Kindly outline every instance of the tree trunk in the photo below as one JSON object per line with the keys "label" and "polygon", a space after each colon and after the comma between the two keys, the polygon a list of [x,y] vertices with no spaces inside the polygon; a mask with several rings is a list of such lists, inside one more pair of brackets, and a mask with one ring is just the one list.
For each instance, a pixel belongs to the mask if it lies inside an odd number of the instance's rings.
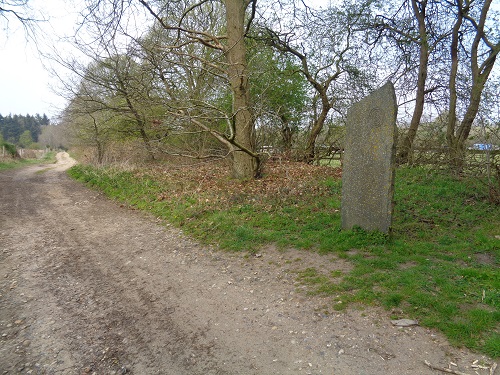
{"label": "tree trunk", "polygon": [[258,170],[258,161],[254,155],[255,146],[254,121],[250,103],[250,94],[246,58],[246,49],[244,41],[244,33],[246,2],[242,0],[225,0],[228,43],[225,53],[228,65],[228,74],[233,97],[233,132],[232,137],[236,146],[232,155],[232,174],[235,179],[247,179],[256,177]]}
{"label": "tree trunk", "polygon": [[330,109],[330,105],[326,106],[324,104],[321,112],[320,115],[314,124],[309,135],[308,139],[304,153],[304,161],[307,163],[313,163],[315,156],[315,152],[316,140],[320,133],[323,128],[327,116]]}
{"label": "tree trunk", "polygon": [[471,49],[471,60],[472,82],[472,86],[470,94],[469,103],[465,116],[457,132],[457,143],[464,145],[479,110],[480,100],[486,83],[496,61],[500,48],[500,43],[487,46],[490,48],[488,56],[480,66],[478,62],[479,56],[479,45],[484,35],[484,30],[487,14],[492,1],[486,0],[483,5],[479,24],[477,24],[476,33]]}
{"label": "tree trunk", "polygon": [[458,165],[460,158],[460,154],[457,154],[458,150],[456,145],[455,131],[457,119],[456,115],[457,99],[457,94],[456,81],[458,69],[458,58],[459,32],[463,21],[462,8],[462,0],[457,0],[458,4],[457,19],[452,31],[452,38],[450,50],[451,54],[451,65],[449,81],[449,95],[450,97],[447,130],[446,137],[448,146],[449,160],[451,166]]}
{"label": "tree trunk", "polygon": [[425,12],[426,2],[421,2],[422,9],[420,11],[416,0],[412,0],[412,5],[414,14],[418,21],[419,27],[420,46],[419,67],[417,85],[416,101],[409,129],[402,142],[401,148],[397,158],[399,164],[406,164],[410,161],[412,148],[424,109],[425,99],[425,86],[427,77],[428,67],[429,49],[428,40],[425,22]]}
{"label": "tree trunk", "polygon": [[145,122],[143,118],[138,111],[134,105],[131,100],[128,92],[123,80],[119,79],[120,88],[127,102],[127,106],[134,117],[136,122],[137,128],[144,143],[145,148],[151,160],[155,160],[155,156],[153,150],[151,146],[149,137],[146,132],[145,127]]}
{"label": "tree trunk", "polygon": [[293,131],[288,120],[287,116],[281,114],[280,118],[282,122],[281,131],[282,138],[284,147],[284,151],[287,156],[289,156],[292,148],[293,140]]}
{"label": "tree trunk", "polygon": [[155,157],[153,149],[152,149],[149,137],[146,132],[144,128],[143,124],[142,124],[139,131],[142,139],[144,143],[145,148],[151,160],[155,160]]}
{"label": "tree trunk", "polygon": [[452,53],[452,73],[450,76],[450,113],[449,126],[447,130],[448,145],[450,153],[451,164],[459,173],[462,169],[465,162],[465,143],[468,137],[473,123],[477,115],[483,90],[496,61],[497,56],[500,51],[500,43],[494,44],[488,44],[489,51],[487,57],[480,65],[478,61],[481,55],[486,56],[484,52],[480,51],[480,44],[485,36],[484,30],[487,16],[492,0],[487,0],[482,4],[481,15],[479,23],[474,23],[475,31],[475,37],[471,46],[470,58],[472,77],[472,86],[470,90],[468,107],[460,126],[456,130],[456,91],[455,82],[451,81],[455,79],[458,65],[458,28],[462,22],[463,14],[467,14],[463,7],[462,0],[457,0],[459,16],[453,30]]}
{"label": "tree trunk", "polygon": [[91,116],[93,120],[93,137],[97,151],[97,160],[98,164],[102,164],[103,163],[104,155],[104,145],[100,138],[101,136],[97,122],[95,118]]}
{"label": "tree trunk", "polygon": [[480,100],[489,71],[485,77],[482,73],[479,77],[473,77],[474,79],[473,85],[470,97],[470,102],[463,120],[460,125],[457,131],[457,139],[458,143],[464,144],[468,137],[473,123],[476,117],[479,110]]}

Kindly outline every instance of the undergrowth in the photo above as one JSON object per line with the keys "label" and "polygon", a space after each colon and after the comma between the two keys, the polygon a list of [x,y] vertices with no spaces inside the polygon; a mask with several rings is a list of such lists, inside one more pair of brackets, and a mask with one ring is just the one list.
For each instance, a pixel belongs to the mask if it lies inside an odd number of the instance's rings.
{"label": "undergrowth", "polygon": [[177,168],[162,166],[127,171],[78,165],[69,170],[72,176],[104,191],[107,195],[133,207],[150,211],[156,216],[180,227],[187,233],[202,241],[215,244],[226,250],[257,252],[263,245],[272,243],[282,248],[308,249],[324,253],[331,253],[352,263],[353,269],[349,273],[324,275],[314,269],[298,270],[298,277],[313,293],[332,296],[332,309],[341,309],[356,303],[382,305],[396,317],[409,317],[418,319],[421,325],[441,330],[454,345],[467,347],[494,357],[500,357],[500,208],[489,203],[486,185],[475,179],[458,179],[442,173],[416,168],[400,168],[397,173],[395,188],[395,209],[392,235],[357,230],[341,231],[340,216],[341,185],[340,170],[327,167],[315,167],[297,163],[271,163],[263,179],[243,182],[227,179],[224,167],[211,165]]}

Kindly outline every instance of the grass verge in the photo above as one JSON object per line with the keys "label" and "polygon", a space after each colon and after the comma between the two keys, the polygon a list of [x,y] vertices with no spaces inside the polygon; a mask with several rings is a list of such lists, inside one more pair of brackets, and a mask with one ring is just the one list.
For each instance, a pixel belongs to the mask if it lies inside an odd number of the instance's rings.
{"label": "grass verge", "polygon": [[24,166],[43,163],[44,164],[54,163],[56,161],[55,156],[55,152],[47,152],[43,158],[39,159],[23,159],[25,158],[17,159],[0,159],[0,171],[5,170],[23,167]]}
{"label": "grass verge", "polygon": [[409,317],[418,319],[421,325],[441,330],[454,345],[467,347],[495,358],[500,356],[500,209],[489,203],[486,185],[475,179],[459,179],[423,169],[405,168],[399,169],[396,178],[394,223],[392,236],[360,230],[340,231],[340,171],[329,167],[315,167],[297,163],[280,163],[268,165],[269,172],[263,179],[243,182],[227,179],[224,168],[215,166],[172,168],[159,166],[127,171],[78,165],[69,170],[70,175],[103,191],[110,197],[140,209],[148,210],[156,216],[183,228],[185,232],[206,243],[214,243],[227,250],[256,252],[265,244],[272,243],[283,248],[290,247],[334,254],[352,263],[352,270],[344,274],[334,272],[326,275],[313,268],[298,271],[298,278],[308,285],[311,293],[332,296],[332,310],[358,303],[380,305],[391,311],[394,317]]}

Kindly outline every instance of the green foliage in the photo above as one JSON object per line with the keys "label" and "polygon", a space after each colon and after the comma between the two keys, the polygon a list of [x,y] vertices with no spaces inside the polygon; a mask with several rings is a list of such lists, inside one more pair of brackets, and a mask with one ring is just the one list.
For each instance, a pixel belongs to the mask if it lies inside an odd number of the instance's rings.
{"label": "green foliage", "polygon": [[[210,190],[181,189],[192,193],[181,193],[170,179],[163,179],[153,172],[127,172],[79,165],[70,170],[72,176],[100,188],[110,196],[137,207],[148,210],[170,222],[182,227],[184,231],[205,242],[216,243],[226,250],[256,252],[264,244],[273,243],[283,248],[292,247],[331,253],[350,262],[353,268],[345,274],[325,273],[312,269],[298,270],[298,279],[309,287],[309,292],[332,296],[333,309],[342,309],[353,303],[378,304],[389,309],[396,307],[407,317],[417,318],[422,325],[442,330],[452,342],[499,357],[500,299],[500,232],[500,209],[488,203],[487,187],[476,179],[459,179],[424,169],[401,168],[397,173],[393,230],[391,235],[357,229],[346,231],[340,230],[340,181],[331,177],[313,177],[310,182],[295,181],[295,186],[303,186],[295,195],[280,187],[277,194],[259,193],[256,189],[272,182],[248,182],[248,186],[229,187],[230,181],[219,181]],[[224,192],[234,193],[226,201]]]}
{"label": "green foliage", "polygon": [[[29,115],[12,115],[4,116],[0,115],[0,133],[5,141],[15,144],[19,144],[20,136],[27,131],[30,133],[31,141],[37,141],[38,137],[41,133],[42,126],[49,125],[50,121],[45,114],[41,115],[37,114],[33,116],[28,114]],[[29,146],[20,146],[24,148]]]}
{"label": "green foliage", "polygon": [[25,159],[16,160],[2,161],[0,158],[0,171],[17,168],[22,166],[26,165]]}
{"label": "green foliage", "polygon": [[19,137],[18,145],[23,148],[28,148],[33,144],[33,140],[31,134],[32,133],[28,130],[25,130]]}
{"label": "green foliage", "polygon": [[5,150],[11,157],[16,157],[17,155],[17,150],[15,145],[7,142],[3,142],[1,145]]}
{"label": "green foliage", "polygon": [[[18,158],[7,160],[3,160],[0,157],[0,171],[10,169],[19,168],[25,166],[34,164],[47,163],[47,164],[52,163],[56,161],[54,152],[49,152],[41,159],[34,159]],[[11,145],[13,148],[15,151],[15,146]]]}
{"label": "green foliage", "polygon": [[252,40],[252,44],[248,41],[250,80],[252,100],[257,111],[256,116],[259,123],[259,144],[267,146],[276,146],[288,148],[292,146],[292,136],[298,132],[300,124],[303,120],[307,100],[307,82],[305,78],[300,72],[300,67],[287,56],[281,56],[267,46]]}

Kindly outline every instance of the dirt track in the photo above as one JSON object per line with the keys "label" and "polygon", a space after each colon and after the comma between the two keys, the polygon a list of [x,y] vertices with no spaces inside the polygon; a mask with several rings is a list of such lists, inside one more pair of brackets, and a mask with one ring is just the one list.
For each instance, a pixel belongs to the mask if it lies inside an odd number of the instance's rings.
{"label": "dirt track", "polygon": [[[152,218],[110,202],[98,194],[69,179],[63,171],[72,161],[62,153],[56,166],[41,165],[0,173],[0,374],[196,374],[337,374],[437,374],[424,364],[424,360],[443,367],[456,363],[452,368],[474,374],[470,366],[476,359],[488,362],[479,355],[450,347],[440,335],[420,327],[398,328],[390,325],[390,313],[377,310],[355,310],[344,313],[332,313],[331,300],[307,296],[295,282],[293,270],[310,266],[334,269],[350,266],[339,260],[290,250],[284,253],[266,248],[259,257],[229,254],[200,246],[176,230],[157,222]],[[487,374],[488,370],[477,370],[481,374]]]}

